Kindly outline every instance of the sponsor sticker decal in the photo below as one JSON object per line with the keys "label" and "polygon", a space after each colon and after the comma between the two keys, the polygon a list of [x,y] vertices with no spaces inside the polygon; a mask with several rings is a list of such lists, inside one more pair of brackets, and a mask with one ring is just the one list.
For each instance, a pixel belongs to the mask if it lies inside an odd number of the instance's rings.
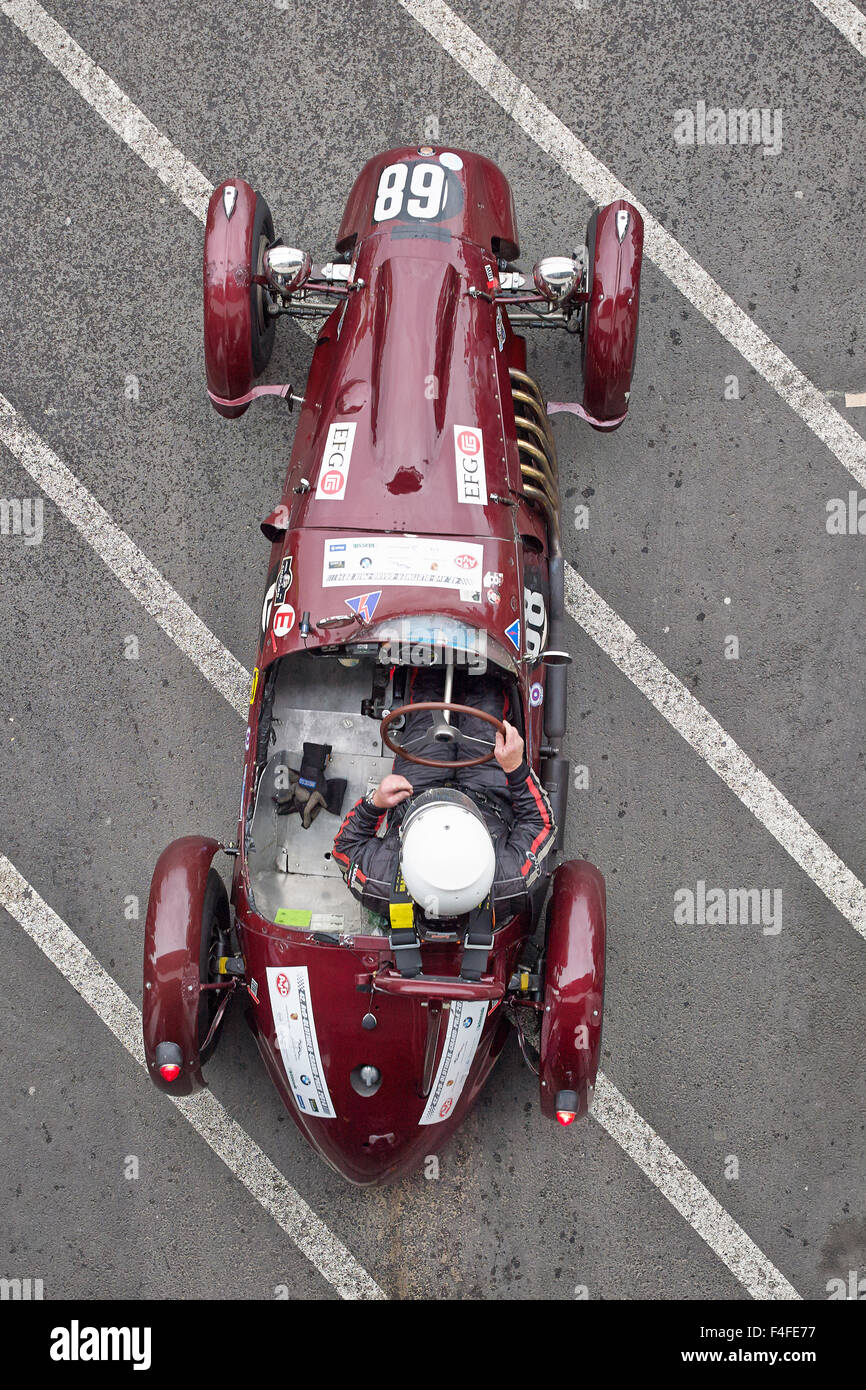
{"label": "sponsor sticker decal", "polygon": [[449,1014],[448,1028],[439,1064],[427,1102],[419,1123],[423,1125],[435,1124],[444,1120],[458,1099],[468,1076],[479,1044],[488,1007],[487,1001],[473,1002],[453,1001]]}
{"label": "sponsor sticker decal", "polygon": [[501,352],[504,347],[506,339],[506,334],[501,309],[497,306],[496,317],[496,331],[499,350]]}
{"label": "sponsor sticker decal", "polygon": [[312,1112],[320,1118],[334,1118],[336,1113],[327,1085],[318,1044],[307,966],[267,967],[268,990],[278,1045],[287,1074],[292,1077],[299,1076],[308,1093],[305,1101],[298,1089],[292,1090],[300,1108],[306,1110],[313,1096],[318,1104]]}
{"label": "sponsor sticker decal", "polygon": [[356,426],[354,422],[333,422],[329,427],[315,495],[317,500],[343,501],[345,496]]}
{"label": "sponsor sticker decal", "polygon": [[275,586],[274,603],[278,606],[283,604],[292,582],[292,555],[283,558],[280,567]]}
{"label": "sponsor sticker decal", "polygon": [[259,668],[255,666],[253,674],[249,702],[251,707],[255,700],[259,676]]}
{"label": "sponsor sticker decal", "polygon": [[273,632],[275,637],[282,638],[288,635],[294,627],[296,617],[294,608],[288,604],[284,604],[274,610],[273,623]]}
{"label": "sponsor sticker decal", "polygon": [[381,590],[347,598],[345,602],[352,612],[356,614],[366,623],[370,622],[381,597]]}
{"label": "sponsor sticker decal", "polygon": [[[444,587],[478,591],[483,564],[483,545],[462,541],[397,534],[374,537],[328,539],[324,541],[322,588],[351,587],[363,592],[352,597],[370,595],[386,586],[402,585],[409,587]],[[345,569],[336,572],[331,569],[335,552],[345,561]]]}
{"label": "sponsor sticker decal", "polygon": [[500,599],[500,595],[496,589],[489,589],[486,594],[487,600],[494,607],[498,606]]}
{"label": "sponsor sticker decal", "polygon": [[462,426],[454,425],[455,462],[457,481],[458,502],[485,506],[488,502],[482,431],[472,426]]}
{"label": "sponsor sticker decal", "polygon": [[534,682],[530,688],[530,704],[534,709],[542,704],[544,696],[544,691],[540,682]]}
{"label": "sponsor sticker decal", "polygon": [[509,627],[505,629],[505,634],[509,639],[517,650],[520,651],[520,620],[516,619]]}

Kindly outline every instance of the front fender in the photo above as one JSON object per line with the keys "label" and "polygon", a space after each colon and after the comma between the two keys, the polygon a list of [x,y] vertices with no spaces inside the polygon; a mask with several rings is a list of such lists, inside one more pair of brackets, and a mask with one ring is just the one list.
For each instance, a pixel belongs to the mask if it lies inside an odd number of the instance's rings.
{"label": "front fender", "polygon": [[[158,858],[152,879],[145,930],[143,1003],[142,1010],[144,1044],[149,1076],[159,1088],[175,1096],[189,1094],[205,1085],[200,1068],[198,1026],[202,914],[209,869],[220,844],[217,840],[190,835],[173,841]],[[156,1048],[162,1041],[178,1044],[184,1057],[179,1075],[169,1084],[162,1079],[156,1063]]]}
{"label": "front fender", "polygon": [[585,860],[564,861],[556,870],[548,916],[546,939],[544,1006],[540,1054],[540,1088],[542,1113],[553,1119],[557,1114],[556,1096],[561,1091],[577,1092],[577,1116],[585,1115],[591,1102],[600,1056],[603,1004],[606,925],[606,903],[605,880],[597,868]]}

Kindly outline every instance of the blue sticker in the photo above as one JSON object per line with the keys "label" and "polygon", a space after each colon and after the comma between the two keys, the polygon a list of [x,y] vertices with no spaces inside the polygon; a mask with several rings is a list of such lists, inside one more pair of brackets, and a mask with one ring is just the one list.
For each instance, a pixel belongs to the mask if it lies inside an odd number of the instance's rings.
{"label": "blue sticker", "polygon": [[381,590],[345,599],[345,601],[351,612],[359,616],[363,622],[369,623],[381,597]]}
{"label": "blue sticker", "polygon": [[505,630],[505,634],[519,652],[520,649],[520,621],[516,620]]}

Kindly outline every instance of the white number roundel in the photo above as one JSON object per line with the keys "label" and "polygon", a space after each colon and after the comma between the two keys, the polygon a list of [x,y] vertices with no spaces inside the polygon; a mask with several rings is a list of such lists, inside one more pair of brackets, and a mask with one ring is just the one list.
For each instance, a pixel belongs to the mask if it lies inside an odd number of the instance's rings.
{"label": "white number roundel", "polygon": [[447,200],[448,186],[445,168],[438,164],[428,163],[416,163],[411,168],[411,179],[407,163],[399,162],[385,167],[380,176],[372,220],[377,223],[392,219],[402,214],[414,219],[426,220],[435,219],[442,214]]}

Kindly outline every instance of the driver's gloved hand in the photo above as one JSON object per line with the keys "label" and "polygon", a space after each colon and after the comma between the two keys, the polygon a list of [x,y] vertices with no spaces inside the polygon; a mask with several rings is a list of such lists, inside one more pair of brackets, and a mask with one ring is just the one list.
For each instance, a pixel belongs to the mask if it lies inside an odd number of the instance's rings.
{"label": "driver's gloved hand", "polygon": [[276,793],[277,814],[289,814],[297,811],[301,816],[303,829],[308,829],[322,808],[336,815],[340,813],[346,789],[346,779],[327,779],[323,773],[330,756],[331,746],[305,742],[300,772],[289,768],[289,789]]}

